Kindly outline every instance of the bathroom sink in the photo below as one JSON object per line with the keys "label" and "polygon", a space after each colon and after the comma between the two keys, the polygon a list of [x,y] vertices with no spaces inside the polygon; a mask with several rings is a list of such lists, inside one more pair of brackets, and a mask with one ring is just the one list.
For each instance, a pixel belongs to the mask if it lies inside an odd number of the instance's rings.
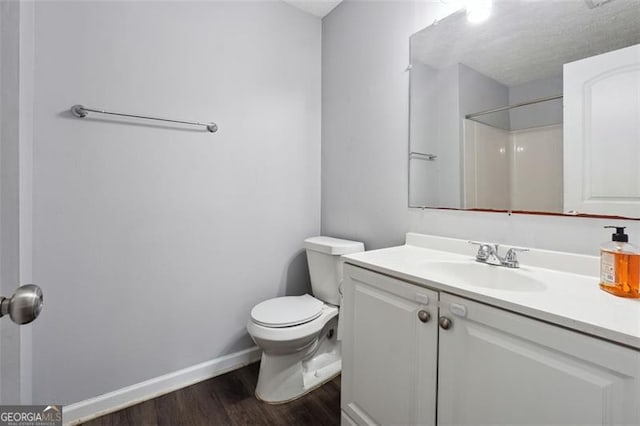
{"label": "bathroom sink", "polygon": [[527,269],[519,268],[509,268],[480,263],[473,260],[461,260],[459,261],[426,261],[420,266],[424,266],[426,274],[433,279],[445,283],[459,284],[469,286],[508,291],[533,292],[543,291],[547,288],[543,282],[534,277],[532,272]]}

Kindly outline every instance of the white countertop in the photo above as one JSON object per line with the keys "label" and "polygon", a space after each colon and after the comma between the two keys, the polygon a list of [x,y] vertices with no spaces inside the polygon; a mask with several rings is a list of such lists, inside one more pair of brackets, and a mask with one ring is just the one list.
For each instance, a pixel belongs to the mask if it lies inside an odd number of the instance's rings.
{"label": "white countertop", "polygon": [[[601,290],[597,274],[599,257],[540,250],[535,250],[520,255],[520,273],[537,279],[545,283],[544,288],[531,291],[523,291],[515,289],[498,289],[473,286],[442,279],[442,274],[429,273],[429,261],[474,261],[475,249],[466,241],[408,233],[406,245],[342,256],[346,262],[423,286],[471,299],[625,345],[640,349],[640,300],[617,297]],[[490,269],[494,266],[482,265]]]}

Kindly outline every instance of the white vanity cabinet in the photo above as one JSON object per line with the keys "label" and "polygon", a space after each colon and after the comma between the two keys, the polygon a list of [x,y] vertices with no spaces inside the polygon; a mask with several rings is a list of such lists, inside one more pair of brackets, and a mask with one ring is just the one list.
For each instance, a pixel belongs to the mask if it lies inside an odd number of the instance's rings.
{"label": "white vanity cabinet", "polygon": [[341,406],[344,413],[357,424],[414,424],[427,425],[435,423],[437,365],[437,337],[438,293],[360,268],[344,265],[343,302],[346,308],[341,319],[343,326],[343,372],[341,386]]}
{"label": "white vanity cabinet", "polygon": [[[342,406],[344,424],[535,424],[640,424],[640,351],[467,299],[434,291],[352,265],[345,264],[344,293],[343,339]],[[417,315],[423,309],[432,316],[424,324]],[[443,324],[438,327],[438,316]]]}
{"label": "white vanity cabinet", "polygon": [[610,424],[640,424],[640,352],[520,315],[444,293],[440,294],[440,316],[451,319],[451,328],[439,330],[438,401],[438,424],[579,424],[583,425]]}

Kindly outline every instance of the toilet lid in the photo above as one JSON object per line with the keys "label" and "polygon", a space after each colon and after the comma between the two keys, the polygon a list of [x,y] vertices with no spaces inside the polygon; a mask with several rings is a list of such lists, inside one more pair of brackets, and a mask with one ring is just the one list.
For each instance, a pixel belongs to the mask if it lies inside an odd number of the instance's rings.
{"label": "toilet lid", "polygon": [[320,316],[324,303],[310,295],[306,294],[301,296],[287,296],[270,299],[260,303],[253,308],[251,312],[251,317],[254,322],[265,327],[274,327],[274,328],[294,326],[308,322]]}

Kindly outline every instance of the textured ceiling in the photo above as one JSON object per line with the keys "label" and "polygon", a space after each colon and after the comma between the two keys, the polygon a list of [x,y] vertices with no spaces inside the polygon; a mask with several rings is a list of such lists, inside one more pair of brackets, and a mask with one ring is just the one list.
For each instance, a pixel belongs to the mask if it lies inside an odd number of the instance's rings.
{"label": "textured ceiling", "polygon": [[285,2],[295,7],[313,15],[323,18],[325,16],[339,4],[343,0],[282,0]]}
{"label": "textured ceiling", "polygon": [[537,79],[562,75],[562,64],[605,52],[640,43],[640,0],[614,0],[591,9],[584,0],[495,0],[489,20],[479,24],[468,23],[464,13],[459,12],[411,36],[411,50],[412,62],[418,61],[438,69],[457,63],[462,63],[508,86],[513,86]]}

